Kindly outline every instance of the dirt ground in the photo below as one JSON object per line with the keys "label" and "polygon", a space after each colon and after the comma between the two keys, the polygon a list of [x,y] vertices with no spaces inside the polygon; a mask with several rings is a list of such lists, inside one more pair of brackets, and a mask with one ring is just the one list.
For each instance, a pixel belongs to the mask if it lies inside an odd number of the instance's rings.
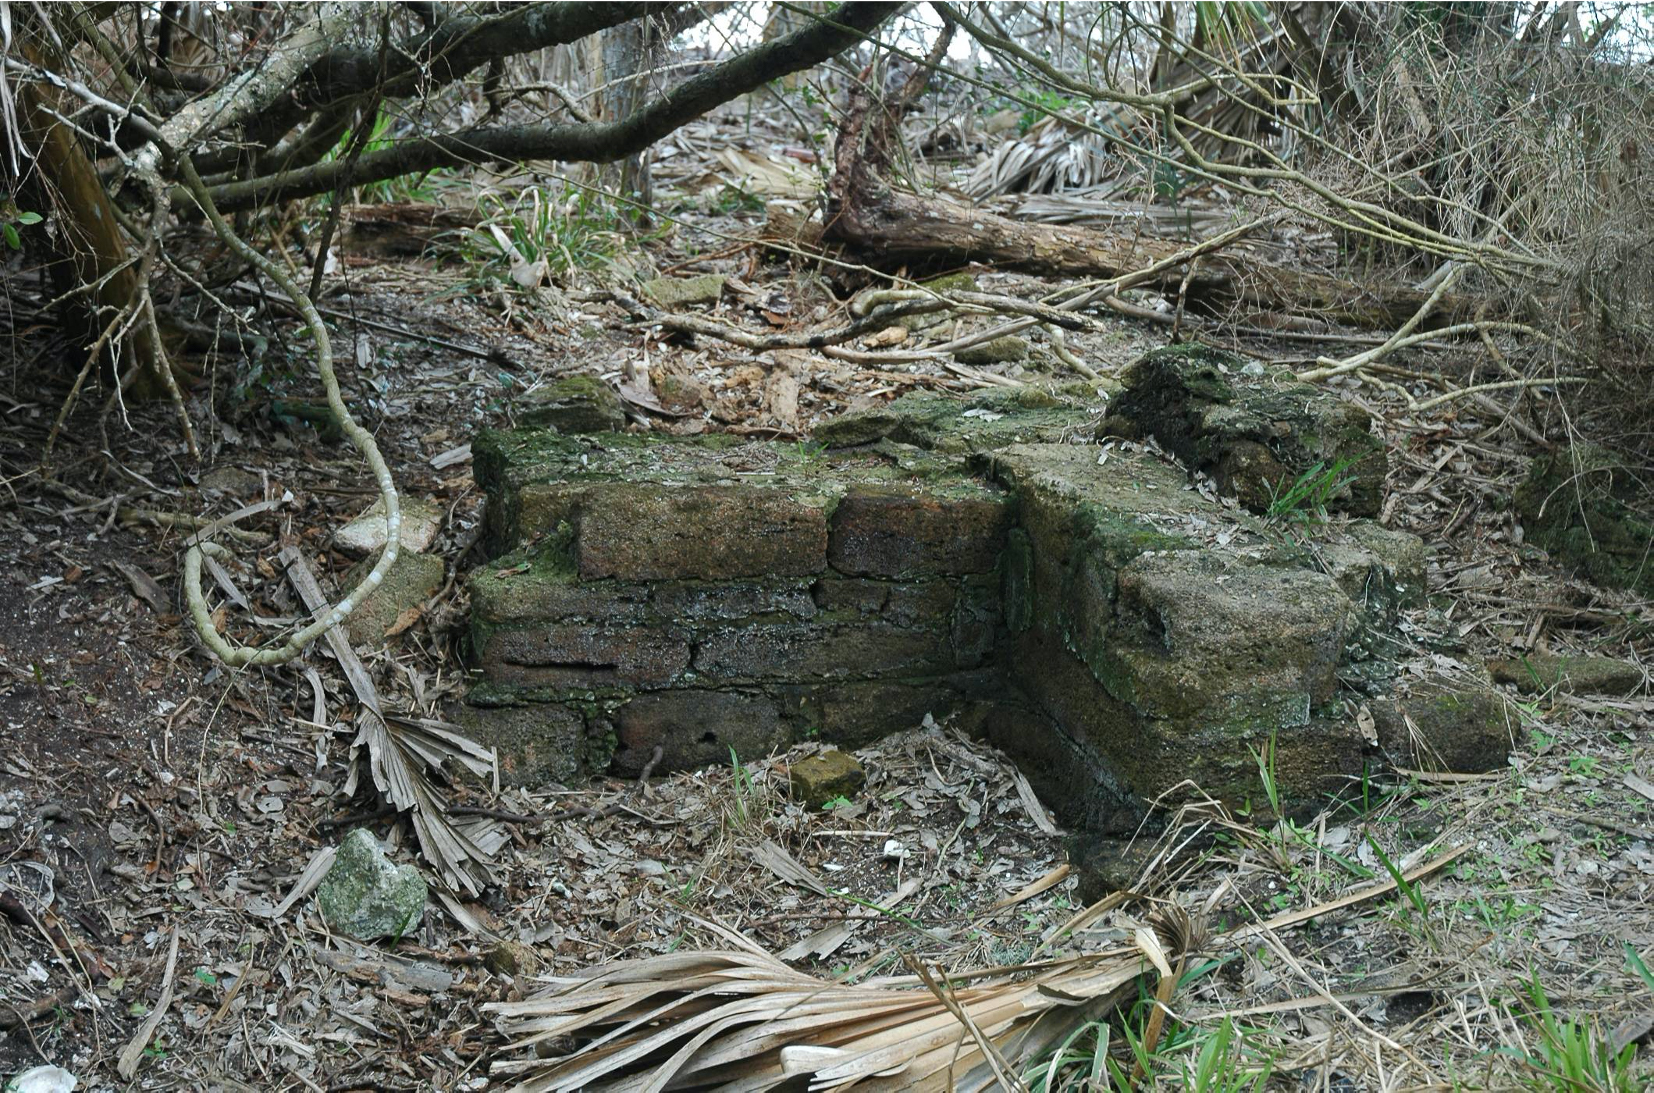
{"label": "dirt ground", "polygon": [[[504,818],[499,884],[475,900],[457,897],[397,942],[372,949],[328,934],[307,901],[280,905],[313,856],[355,822],[409,844],[366,789],[344,798],[357,701],[320,642],[298,667],[229,672],[204,653],[179,614],[180,529],[124,509],[217,517],[253,501],[281,502],[246,525],[268,537],[231,565],[254,610],[227,609],[235,632],[271,631],[300,609],[269,558],[296,545],[327,582],[354,561],[331,550],[331,534],[372,500],[371,480],[348,446],[323,439],[279,402],[316,396],[295,323],[274,316],[259,367],[225,357],[189,399],[206,458],[191,462],[168,406],[116,407],[100,422],[103,391],[81,400],[42,475],[40,457],[66,392],[64,343],[20,302],[6,340],[18,355],[0,429],[0,719],[0,1078],[49,1061],[77,1074],[84,1089],[484,1090],[504,1044],[480,1006],[533,991],[533,975],[707,943],[713,920],[822,975],[856,979],[900,968],[904,952],[959,970],[1081,950],[1127,935],[1155,901],[1174,900],[1203,920],[1211,938],[1169,1005],[1175,1018],[1158,1054],[1165,1087],[1180,1087],[1206,1030],[1231,1017],[1246,1065],[1280,1089],[1507,1088],[1531,1075],[1544,1038],[1531,994],[1536,984],[1559,1016],[1581,1018],[1600,1044],[1648,1043],[1654,987],[1636,965],[1654,955],[1654,745],[1648,689],[1621,697],[1512,696],[1510,768],[1490,775],[1374,777],[1301,826],[1185,808],[1140,849],[1132,903],[1079,929],[1063,930],[1083,907],[1058,829],[1017,793],[1013,769],[988,749],[930,723],[862,752],[871,784],[851,806],[810,814],[785,798],[785,756],[636,783],[501,793],[456,777],[451,801]],[[961,378],[924,365],[884,371],[646,334],[595,291],[478,289],[462,268],[351,261],[330,296],[348,396],[379,440],[405,494],[439,503],[448,583],[410,627],[363,658],[388,706],[438,715],[463,689],[464,573],[479,561],[480,498],[460,450],[478,425],[509,421],[511,395],[564,371],[597,371],[631,392],[637,417],[659,429],[805,437],[820,416],[912,387],[960,391]],[[1654,649],[1650,604],[1563,578],[1523,545],[1504,506],[1533,449],[1519,433],[1465,410],[1415,422],[1376,406],[1393,450],[1388,521],[1432,545],[1433,605],[1413,618],[1414,661],[1506,655],[1539,647],[1647,662]],[[821,276],[742,253],[697,263],[684,235],[654,241],[646,260],[736,276],[726,316],[734,323],[801,321],[832,304]],[[1107,334],[1074,336],[1070,346],[1106,376],[1164,334],[1121,318]],[[1416,884],[1338,905],[1399,869],[1442,863]],[[1074,378],[1044,355],[998,370],[1035,383]],[[1240,346],[1271,360],[1304,355],[1304,346],[1272,341]],[[1026,295],[1052,286],[987,273],[992,290]],[[130,1043],[136,1079],[117,1073]]]}

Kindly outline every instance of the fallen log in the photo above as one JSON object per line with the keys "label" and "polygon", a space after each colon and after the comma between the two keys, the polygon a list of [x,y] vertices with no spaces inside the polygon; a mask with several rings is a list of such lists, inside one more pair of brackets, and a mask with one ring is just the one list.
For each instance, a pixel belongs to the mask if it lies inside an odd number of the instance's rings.
{"label": "fallen log", "polygon": [[[899,105],[877,110],[864,94],[853,99],[837,145],[835,171],[829,184],[825,239],[844,243],[886,265],[953,267],[972,262],[1044,275],[1111,278],[1129,274],[1175,255],[1188,244],[1149,236],[1075,226],[1024,223],[940,197],[903,190],[887,181],[885,170],[891,160],[893,119],[902,113]],[[1171,294],[1186,293],[1189,304],[1210,312],[1235,309],[1303,315],[1370,328],[1393,328],[1411,318],[1427,300],[1431,292],[1393,284],[1365,284],[1234,255],[1208,253],[1193,266],[1172,265],[1145,282]],[[1428,328],[1471,317],[1485,301],[1470,296],[1448,295],[1440,299],[1424,325]]]}

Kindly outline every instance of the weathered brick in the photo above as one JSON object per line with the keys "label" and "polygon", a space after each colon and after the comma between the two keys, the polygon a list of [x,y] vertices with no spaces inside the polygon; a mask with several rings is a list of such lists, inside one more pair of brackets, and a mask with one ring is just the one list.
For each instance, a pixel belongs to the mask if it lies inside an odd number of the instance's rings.
{"label": "weathered brick", "polygon": [[690,623],[711,623],[735,620],[787,616],[806,619],[816,616],[817,606],[811,594],[808,577],[753,581],[703,582],[699,581],[663,582],[654,586],[652,609],[658,617]]}
{"label": "weathered brick", "polygon": [[649,763],[657,745],[663,752],[654,772],[690,769],[717,763],[729,764],[731,747],[742,760],[760,757],[790,742],[791,734],[774,701],[763,693],[683,689],[642,695],[621,706],[613,718],[618,744],[611,769],[617,774],[635,776]]}
{"label": "weathered brick", "polygon": [[515,404],[518,423],[527,426],[548,426],[564,433],[598,433],[623,430],[626,424],[624,409],[618,397],[608,385],[596,377],[587,375],[571,375],[555,379],[525,393]]}
{"label": "weathered brick", "polygon": [[825,568],[827,529],[823,509],[782,491],[728,486],[679,487],[635,484],[607,484],[590,492],[578,516],[575,552],[580,576],[585,579],[614,577],[627,580],[708,579],[761,576],[794,576],[815,573]]}
{"label": "weathered brick", "polygon": [[925,630],[898,627],[879,622],[859,624],[814,623],[768,624],[718,630],[698,642],[693,661],[695,670],[708,678],[731,681],[869,678],[946,670],[952,663],[945,629]]}
{"label": "weathered brick", "polygon": [[867,618],[880,618],[901,626],[937,626],[946,619],[952,607],[955,594],[955,582],[937,578],[912,581],[895,581],[866,578],[824,577],[815,584],[815,602],[824,613],[851,613]]}
{"label": "weathered brick", "polygon": [[503,780],[519,785],[536,785],[551,781],[569,783],[594,772],[586,765],[593,751],[582,712],[560,703],[531,703],[514,706],[476,706],[460,704],[455,718],[467,735],[482,745],[497,748]]}
{"label": "weathered brick", "polygon": [[978,667],[988,661],[1000,636],[1003,623],[1002,600],[997,582],[987,576],[975,576],[960,582],[952,609],[950,634],[955,664],[964,668]]}
{"label": "weathered brick", "polygon": [[610,581],[581,582],[569,571],[543,559],[513,555],[475,570],[468,581],[471,598],[473,623],[486,628],[517,622],[552,622],[582,620],[612,624],[639,621],[644,617],[653,593],[649,585]]}
{"label": "weathered brick", "polygon": [[660,686],[673,682],[690,663],[690,649],[686,633],[674,628],[648,625],[627,626],[556,623],[546,625],[496,629],[486,634],[477,656],[490,681],[535,687],[593,687],[617,684]]}
{"label": "weathered brick", "polygon": [[893,489],[852,489],[835,509],[828,545],[828,562],[839,572],[859,576],[904,577],[926,574],[958,574],[987,572],[995,566],[1011,522],[1011,509],[1006,497],[984,492],[967,496],[948,496]]}
{"label": "weathered brick", "polygon": [[1115,696],[1149,715],[1169,717],[1196,716],[1237,726],[1247,723],[1307,724],[1311,710],[1329,701],[1337,687],[1336,673],[1353,620],[1353,606],[1330,576],[1313,571],[1229,564],[1201,551],[1176,551],[1139,557],[1119,572],[1117,618],[1106,649],[1099,650],[1089,664]]}
{"label": "weathered brick", "polygon": [[525,484],[519,487],[508,486],[494,494],[498,501],[491,501],[485,518],[490,553],[495,556],[557,537],[563,529],[572,529],[572,522],[587,491],[587,485],[578,483],[551,482]]}
{"label": "weathered brick", "polygon": [[913,683],[890,681],[856,681],[789,689],[786,693],[804,730],[822,740],[852,749],[868,745],[892,732],[919,727],[927,713],[941,720],[967,700],[962,690],[937,680]]}
{"label": "weathered brick", "polygon": [[793,800],[801,804],[807,809],[818,809],[831,800],[842,797],[847,798],[859,791],[866,783],[865,771],[853,756],[835,749],[831,749],[795,762],[789,768],[789,784]]}
{"label": "weathered brick", "polygon": [[[446,566],[441,558],[404,550],[398,556],[384,576],[382,583],[361,602],[346,620],[345,627],[353,643],[377,646],[383,642],[385,633],[403,619],[403,613],[420,607],[443,587]],[[374,557],[359,562],[345,578],[344,588],[354,588],[366,576],[378,559]]]}

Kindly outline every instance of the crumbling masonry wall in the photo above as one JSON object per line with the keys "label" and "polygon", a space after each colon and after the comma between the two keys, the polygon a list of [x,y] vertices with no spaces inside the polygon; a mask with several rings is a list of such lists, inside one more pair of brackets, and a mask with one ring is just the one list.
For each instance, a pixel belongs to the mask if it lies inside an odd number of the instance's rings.
{"label": "crumbling masonry wall", "polygon": [[[1184,468],[1210,473],[1243,497],[1271,496],[1316,462],[1345,465],[1353,479],[1333,505],[1372,512],[1384,473],[1382,449],[1346,404],[1273,377],[1245,377],[1218,354],[1177,349],[1151,354],[1130,371],[1112,410],[1090,390],[1065,399],[1030,390],[981,396],[967,403],[915,395],[822,429],[828,448],[736,438],[557,432],[558,416],[540,412],[541,427],[478,436],[475,469],[487,493],[489,562],[471,576],[471,643],[477,674],[462,718],[477,737],[499,746],[507,775],[527,783],[639,771],[659,754],[657,770],[724,762],[812,738],[852,747],[945,713],[1008,751],[1068,821],[1106,832],[1131,826],[1147,801],[1186,781],[1233,801],[1258,792],[1254,752],[1274,738],[1279,783],[1308,800],[1386,760],[1476,769],[1503,760],[1506,729],[1496,698],[1478,687],[1397,689],[1392,655],[1398,611],[1423,596],[1423,544],[1364,519],[1311,523],[1287,537]],[[1166,437],[1185,467],[1146,446],[1099,445],[1098,429]],[[611,418],[578,406],[563,428]],[[549,396],[559,408],[581,402],[558,390]]]}

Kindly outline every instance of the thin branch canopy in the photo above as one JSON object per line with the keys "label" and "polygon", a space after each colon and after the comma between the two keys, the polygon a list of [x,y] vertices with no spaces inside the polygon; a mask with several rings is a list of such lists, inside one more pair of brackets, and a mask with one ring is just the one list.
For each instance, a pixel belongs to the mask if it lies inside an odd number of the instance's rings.
{"label": "thin branch canopy", "polygon": [[[698,74],[627,117],[615,121],[544,126],[506,126],[482,127],[407,141],[389,149],[362,155],[348,172],[356,185],[428,170],[494,161],[562,160],[606,163],[638,152],[711,109],[780,77],[812,67],[855,45],[903,6],[899,3],[867,0],[844,5],[832,14]],[[338,187],[346,174],[346,164],[335,161],[247,181],[220,184],[211,191],[222,209],[231,210],[328,192]],[[598,5],[617,8],[629,5]]]}

